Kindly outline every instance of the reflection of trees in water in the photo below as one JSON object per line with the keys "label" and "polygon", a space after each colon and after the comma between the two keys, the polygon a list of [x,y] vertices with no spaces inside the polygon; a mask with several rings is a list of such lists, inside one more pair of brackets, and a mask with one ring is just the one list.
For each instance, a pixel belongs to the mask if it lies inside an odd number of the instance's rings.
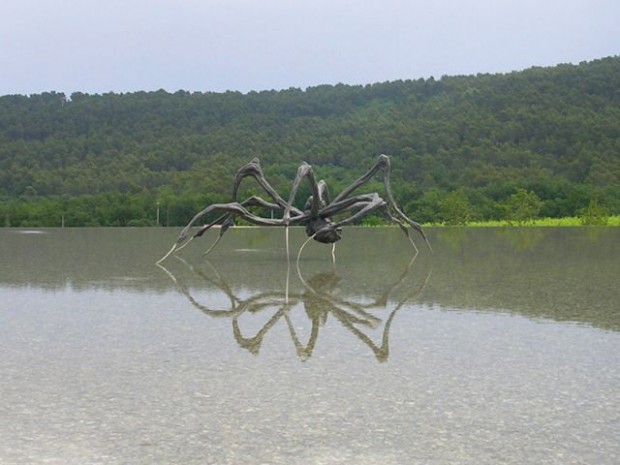
{"label": "reflection of trees in water", "polygon": [[464,245],[470,242],[473,234],[473,230],[465,228],[460,227],[458,228],[446,228],[438,229],[436,233],[436,237],[440,240],[446,245],[447,245],[454,251],[462,249]]}
{"label": "reflection of trees in water", "polygon": [[[493,234],[502,239],[510,246],[510,250],[516,252],[525,252],[535,248],[545,237],[544,232],[539,228],[534,228],[501,227],[499,228],[490,228],[484,232]],[[452,251],[457,251],[461,250],[465,247],[478,247],[477,242],[480,237],[486,237],[479,234],[480,228],[440,228],[436,233],[436,238],[444,244],[449,246]],[[485,249],[483,244],[480,249]]]}
{"label": "reflection of trees in water", "polygon": [[[431,274],[429,269],[426,276],[416,285],[410,279],[417,254],[404,268],[399,277],[392,283],[384,288],[380,296],[368,303],[357,302],[351,298],[343,297],[340,287],[342,279],[335,270],[317,273],[307,280],[302,275],[301,270],[297,266],[297,277],[302,285],[302,290],[298,292],[290,292],[290,265],[287,271],[285,290],[259,292],[246,298],[241,298],[209,262],[204,262],[210,272],[196,267],[179,257],[176,257],[191,274],[207,286],[217,288],[225,294],[229,302],[228,308],[214,308],[198,301],[187,282],[162,265],[157,265],[166,272],[189,302],[208,316],[231,319],[233,336],[239,345],[257,355],[267,333],[280,321],[284,321],[299,357],[304,361],[311,357],[321,329],[330,317],[337,321],[373,352],[378,361],[386,361],[389,355],[389,333],[396,315],[408,301],[421,293],[428,281]],[[265,323],[252,335],[245,335],[241,328],[240,320],[246,317],[253,317],[264,312],[270,314]],[[292,313],[301,308],[311,327],[308,338],[304,344],[293,324]],[[405,294],[394,306],[386,317],[377,316],[374,312],[385,311],[391,303],[391,297],[398,288],[405,288]],[[379,342],[375,342],[368,333],[379,328],[382,323],[383,328]]]}
{"label": "reflection of trees in water", "polygon": [[530,228],[508,228],[498,229],[497,234],[506,240],[513,250],[519,253],[535,249],[544,237],[543,231],[539,228],[532,227]]}
{"label": "reflection of trees in water", "polygon": [[620,330],[619,296],[617,283],[620,267],[617,251],[619,232],[617,228],[604,227],[562,228],[440,228],[434,233],[433,280],[425,290],[425,299],[428,304],[448,308],[508,312],[538,319],[543,318],[561,322],[576,322],[616,331]]}

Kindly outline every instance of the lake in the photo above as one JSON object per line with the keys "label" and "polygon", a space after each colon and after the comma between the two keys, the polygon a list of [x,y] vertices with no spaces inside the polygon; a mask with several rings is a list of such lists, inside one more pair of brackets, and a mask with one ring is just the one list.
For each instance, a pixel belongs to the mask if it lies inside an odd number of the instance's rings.
{"label": "lake", "polygon": [[179,231],[173,228],[0,230],[0,463],[5,464],[463,464],[620,464],[620,228],[577,228],[430,228],[433,253],[416,237],[418,255],[398,228],[348,228],[337,245],[333,264],[330,246],[310,242],[296,258],[305,237],[300,229],[291,229],[288,262],[283,229],[239,228],[229,231],[207,257],[202,256],[218,233],[210,232],[158,266],[154,263],[170,248]]}

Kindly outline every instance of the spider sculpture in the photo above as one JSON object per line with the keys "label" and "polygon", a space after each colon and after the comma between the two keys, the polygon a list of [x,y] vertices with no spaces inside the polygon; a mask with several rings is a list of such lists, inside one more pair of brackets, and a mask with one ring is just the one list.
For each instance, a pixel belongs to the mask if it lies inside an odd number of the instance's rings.
{"label": "spider sculpture", "polygon": [[[156,263],[161,263],[172,253],[183,248],[193,239],[201,236],[214,225],[220,225],[219,237],[205,253],[210,251],[229,228],[234,225],[234,218],[239,217],[253,224],[261,226],[285,226],[288,230],[288,226],[304,226],[308,237],[322,243],[333,244],[342,238],[342,226],[352,224],[375,212],[379,213],[390,222],[396,223],[409,239],[416,252],[417,248],[409,234],[406,224],[418,232],[430,248],[430,244],[419,223],[410,219],[399,209],[394,200],[390,184],[390,157],[382,154],[378,158],[374,166],[331,201],[327,185],[323,180],[317,181],[311,165],[303,162],[299,168],[287,202],[281,197],[265,178],[258,157],[237,171],[233,187],[232,202],[213,204],[198,212],[181,232],[178,238],[168,253]],[[253,196],[241,202],[237,201],[240,183],[247,177],[253,177],[269,197],[270,202],[258,196]],[[382,171],[387,200],[375,193],[352,195],[356,190],[368,182],[378,171]],[[294,206],[296,195],[303,178],[309,179],[312,194],[308,199],[303,210]],[[190,238],[190,229],[201,217],[214,212],[224,213],[216,220],[201,227]],[[255,215],[247,209],[253,206],[261,206],[282,214],[282,218],[265,218]],[[352,215],[338,220],[332,220],[334,216],[348,213]]]}

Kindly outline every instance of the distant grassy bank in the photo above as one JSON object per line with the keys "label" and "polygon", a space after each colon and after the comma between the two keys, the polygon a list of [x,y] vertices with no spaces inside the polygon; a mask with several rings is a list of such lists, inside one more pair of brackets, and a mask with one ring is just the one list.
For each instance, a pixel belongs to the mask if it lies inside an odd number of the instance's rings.
{"label": "distant grassy bank", "polygon": [[[524,222],[519,222],[504,220],[472,221],[460,226],[481,227],[512,227],[516,226],[521,227],[565,227],[588,226],[620,226],[620,216],[610,216],[599,221],[593,222],[586,221],[583,217],[547,218],[532,219]],[[423,226],[449,226],[442,223],[428,223]]]}

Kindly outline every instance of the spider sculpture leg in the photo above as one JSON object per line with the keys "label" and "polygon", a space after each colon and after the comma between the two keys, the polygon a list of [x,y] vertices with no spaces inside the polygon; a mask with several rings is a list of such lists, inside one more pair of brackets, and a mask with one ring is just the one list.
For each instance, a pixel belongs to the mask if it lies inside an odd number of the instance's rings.
{"label": "spider sculpture leg", "polygon": [[[299,263],[301,253],[306,244],[312,239],[316,239],[317,235],[324,234],[329,234],[334,231],[339,235],[343,226],[356,222],[375,211],[380,210],[385,210],[387,203],[376,193],[364,194],[348,198],[332,204],[321,211],[321,216],[328,217],[340,213],[356,211],[352,216],[337,222],[331,222],[321,225],[320,218],[314,225],[319,229],[310,232],[307,226],[308,240],[301,245],[297,257],[297,266]],[[332,259],[335,264],[335,251],[332,246]],[[336,241],[331,241],[334,246]],[[319,242],[325,242],[320,239]]]}
{"label": "spider sculpture leg", "polygon": [[[238,202],[238,192],[240,185],[245,178],[250,177],[254,178],[257,182],[267,194],[275,203],[271,203],[263,200],[260,197],[254,196],[241,204],[246,205],[246,202],[251,202],[246,206],[259,205],[269,208],[273,211],[282,210],[288,205],[285,201],[270,184],[264,175],[259,159],[256,157],[248,163],[240,168],[236,173],[232,193],[232,202]],[[220,238],[233,224],[234,215],[228,214],[219,218],[212,223],[199,231],[195,237],[200,237],[207,230],[215,224],[221,223]],[[294,209],[295,214],[301,214],[301,211]]]}
{"label": "spider sculpture leg", "polygon": [[[307,217],[307,213],[303,212],[294,206],[295,198],[300,185],[303,179],[307,177],[310,181],[313,195],[313,199],[310,204],[310,219],[317,218],[321,200],[328,194],[326,186],[324,182],[317,183],[315,176],[310,165],[304,162],[300,166],[292,186],[288,202],[283,199],[267,181],[262,171],[258,158],[255,158],[237,172],[233,189],[233,199],[236,200],[239,186],[242,181],[245,177],[251,176],[255,178],[259,184],[283,212],[282,224],[286,227],[286,243],[287,257],[289,248],[288,226],[292,222],[299,222]],[[224,224],[228,224],[231,220],[227,219]]]}
{"label": "spider sculpture leg", "polygon": [[[305,164],[300,167],[291,194],[289,204],[292,204],[301,180],[307,176],[314,191],[310,201],[310,215],[306,225],[306,232],[309,238],[325,243],[332,243],[332,258],[335,263],[335,254],[333,246],[340,237],[341,227],[358,221],[376,211],[380,212],[386,219],[397,224],[409,239],[417,254],[418,250],[403,222],[404,221],[421,234],[429,247],[431,246],[420,225],[406,216],[395,203],[391,189],[390,178],[390,161],[388,156],[380,155],[375,164],[369,171],[355,181],[331,202],[325,202],[326,191],[322,193],[315,179],[310,165]],[[380,170],[383,174],[383,179],[387,195],[387,201],[383,199],[376,193],[351,196],[354,191],[368,182]],[[352,216],[337,222],[332,222],[329,218],[337,214],[346,212],[355,212]],[[297,260],[298,262],[302,251],[308,241],[306,241],[299,250]]]}
{"label": "spider sculpture leg", "polygon": [[361,220],[365,216],[375,211],[379,212],[387,221],[396,223],[407,237],[412,245],[416,253],[419,252],[417,247],[410,235],[408,230],[403,222],[398,218],[394,217],[391,213],[387,203],[375,193],[371,194],[364,194],[346,198],[337,202],[333,202],[330,206],[324,209],[321,213],[329,216],[340,212],[349,211],[358,211],[353,217],[337,223],[339,227]]}
{"label": "spider sculpture leg", "polygon": [[298,169],[296,177],[293,183],[289,197],[289,200],[285,207],[283,218],[285,222],[290,219],[290,215],[296,195],[302,180],[307,177],[311,183],[312,195],[313,200],[310,203],[310,219],[314,218],[318,216],[318,212],[320,199],[320,194],[318,184],[311,166],[305,162],[303,162]]}
{"label": "spider sculpture leg", "polygon": [[357,189],[368,182],[378,171],[382,171],[383,175],[383,180],[386,192],[388,207],[394,211],[396,217],[407,223],[410,227],[418,232],[426,242],[430,250],[433,250],[420,224],[407,217],[397,206],[392,193],[390,175],[390,158],[386,155],[380,154],[374,166],[366,173],[354,182],[334,199],[333,204],[345,199]]}
{"label": "spider sculpture leg", "polygon": [[[282,210],[286,208],[293,212],[295,216],[303,216],[303,212],[287,203],[270,184],[265,177],[258,158],[254,158],[253,160],[239,169],[235,176],[232,195],[233,201],[229,204],[219,204],[219,207],[240,205],[241,207],[258,206],[266,207],[273,211]],[[171,254],[187,246],[191,240],[202,235],[208,230],[217,224],[221,225],[219,236],[205,253],[209,253],[225,233],[234,223],[234,216],[252,215],[246,209],[245,213],[236,212],[235,207],[230,209],[222,208],[212,205],[198,213],[185,227],[168,253],[156,263],[160,263]],[[269,202],[257,196],[253,196],[239,204],[237,201],[239,186],[246,177],[253,177],[275,203]],[[207,214],[219,210],[227,212],[215,220],[199,229],[192,237],[188,238],[189,230],[199,218]],[[257,216],[254,221],[246,217],[247,220],[256,224],[264,224],[256,222]]]}
{"label": "spider sculpture leg", "polygon": [[[234,223],[234,213],[230,213],[221,216],[212,222],[201,227],[192,237],[192,239],[200,237],[208,230],[217,224],[221,224],[220,232],[217,238],[214,242],[203,254],[206,255],[215,247],[224,234]],[[240,203],[240,205],[245,208],[253,206],[258,206],[270,209],[273,211],[280,209],[278,205],[268,202],[257,196],[253,196]],[[189,242],[188,240],[183,246],[178,248],[177,251],[186,246]]]}
{"label": "spider sculpture leg", "polygon": [[[232,202],[238,202],[238,191],[241,183],[246,177],[253,177],[267,194],[275,203],[270,203],[255,196],[251,198],[255,200],[251,205],[258,205],[269,208],[272,211],[276,211],[288,209],[296,216],[303,215],[303,212],[284,200],[271,185],[267,180],[262,170],[259,159],[256,157],[239,169],[236,174],[232,194]],[[218,240],[204,253],[207,254],[217,243],[221,237],[233,224],[234,215],[229,214],[224,219]],[[207,226],[205,230],[200,230],[196,237],[202,235],[208,228]],[[288,251],[288,227],[287,229],[287,253]]]}
{"label": "spider sculpture leg", "polygon": [[246,177],[253,177],[274,202],[283,210],[288,206],[297,215],[302,213],[301,211],[290,205],[284,200],[270,184],[265,177],[258,158],[254,158],[252,161],[245,165],[237,171],[233,188],[232,200],[236,202],[237,200],[238,190],[241,183]]}
{"label": "spider sculpture leg", "polygon": [[194,223],[198,221],[203,216],[213,212],[223,212],[233,216],[238,216],[253,224],[264,226],[278,226],[283,225],[282,220],[276,219],[267,219],[256,216],[250,212],[238,202],[233,202],[226,204],[214,204],[209,206],[196,214],[188,224],[181,232],[177,240],[169,252],[157,262],[159,264],[175,251],[185,247],[195,236],[188,238],[188,233]]}
{"label": "spider sculpture leg", "polygon": [[[308,178],[311,186],[312,194],[305,206],[310,210],[305,212],[305,217],[297,217],[295,221],[299,224],[305,224],[307,236],[319,242],[329,244],[333,244],[341,239],[341,229],[334,226],[333,222],[329,220],[328,215],[322,214],[322,210],[326,205],[329,199],[329,193],[326,185],[324,181],[317,181],[311,166],[304,162],[299,168],[290,193],[289,202],[291,208],[294,201],[301,182],[304,178]],[[286,207],[284,213],[283,220],[288,224],[290,216],[290,208]]]}

